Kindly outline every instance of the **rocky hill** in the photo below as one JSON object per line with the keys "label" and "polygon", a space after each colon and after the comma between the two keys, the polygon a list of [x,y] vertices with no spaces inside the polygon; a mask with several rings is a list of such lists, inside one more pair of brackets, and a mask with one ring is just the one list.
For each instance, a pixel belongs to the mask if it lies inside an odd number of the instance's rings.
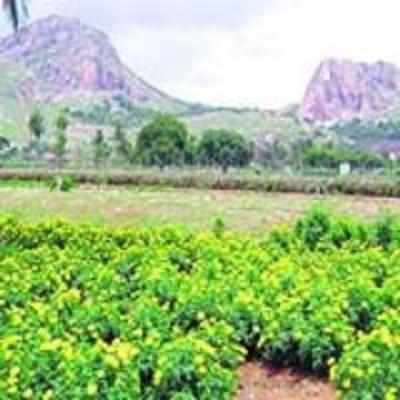
{"label": "rocky hill", "polygon": [[337,120],[368,119],[380,116],[398,103],[400,98],[400,69],[391,63],[379,62],[371,64],[363,63],[356,63],[346,60],[328,59],[320,64],[307,89],[300,110],[300,116],[304,119],[311,122],[319,122]]}
{"label": "rocky hill", "polygon": [[77,143],[90,138],[99,127],[109,131],[110,126],[117,120],[123,123],[132,135],[158,111],[177,114],[188,125],[191,133],[197,134],[207,129],[216,128],[234,129],[249,137],[269,134],[283,134],[290,137],[301,131],[290,108],[283,113],[266,111],[255,109],[242,109],[210,106],[182,101],[164,93],[143,80],[122,63],[117,52],[106,35],[95,28],[85,25],[78,19],[54,15],[35,22],[23,28],[16,34],[0,39],[0,135],[22,143],[29,135],[27,128],[27,121],[33,109],[40,107],[50,122],[66,107],[70,109],[71,127],[70,131]]}
{"label": "rocky hill", "polygon": [[76,95],[102,94],[123,96],[130,100],[133,104],[145,107],[160,108],[168,110],[185,109],[185,103],[171,97],[154,88],[132,72],[122,63],[116,51],[105,34],[84,24],[77,19],[58,16],[54,15],[36,22],[24,28],[16,35],[12,35],[0,40],[0,57],[8,59],[24,66],[33,73],[35,80],[23,83],[29,88],[27,96],[39,101],[52,102]]}

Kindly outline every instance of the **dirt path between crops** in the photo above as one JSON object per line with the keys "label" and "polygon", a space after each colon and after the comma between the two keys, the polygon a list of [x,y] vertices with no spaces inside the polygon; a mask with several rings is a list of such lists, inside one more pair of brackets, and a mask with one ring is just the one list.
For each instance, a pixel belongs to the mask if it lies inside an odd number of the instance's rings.
{"label": "dirt path between crops", "polygon": [[264,366],[257,364],[249,363],[242,367],[239,372],[240,376],[240,390],[236,400],[335,400],[335,394],[331,385],[327,382],[312,378],[287,370],[279,370],[269,366]]}

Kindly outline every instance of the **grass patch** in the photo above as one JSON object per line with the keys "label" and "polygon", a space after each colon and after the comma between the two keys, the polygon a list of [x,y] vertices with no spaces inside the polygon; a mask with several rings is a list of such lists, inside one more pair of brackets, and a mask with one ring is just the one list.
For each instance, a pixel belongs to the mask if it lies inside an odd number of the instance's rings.
{"label": "grass patch", "polygon": [[8,187],[4,182],[0,189],[0,212],[15,216],[27,222],[38,222],[51,218],[62,218],[73,221],[82,221],[110,226],[158,226],[166,224],[176,224],[188,226],[196,230],[211,229],[216,219],[221,218],[229,230],[256,233],[266,231],[278,226],[290,223],[304,214],[312,204],[322,203],[339,212],[363,217],[367,219],[373,218],[383,210],[400,213],[400,200],[393,198],[333,195],[313,195],[282,193],[267,193],[248,191],[229,191],[163,188],[147,187],[121,187],[82,185],[69,193],[51,192],[45,183],[26,187],[16,185]]}

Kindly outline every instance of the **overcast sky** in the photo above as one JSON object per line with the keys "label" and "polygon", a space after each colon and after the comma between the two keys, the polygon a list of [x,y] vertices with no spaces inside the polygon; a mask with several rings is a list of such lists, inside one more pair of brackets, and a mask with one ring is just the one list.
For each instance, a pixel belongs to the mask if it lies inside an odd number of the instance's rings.
{"label": "overcast sky", "polygon": [[122,58],[134,71],[152,84],[173,95],[183,99],[220,105],[253,106],[264,108],[282,107],[289,103],[300,101],[308,81],[320,61],[329,57],[351,58],[357,61],[369,61],[384,60],[400,64],[400,0],[111,0],[29,0],[32,20],[54,13],[78,17],[85,22],[106,32],[118,50]]}

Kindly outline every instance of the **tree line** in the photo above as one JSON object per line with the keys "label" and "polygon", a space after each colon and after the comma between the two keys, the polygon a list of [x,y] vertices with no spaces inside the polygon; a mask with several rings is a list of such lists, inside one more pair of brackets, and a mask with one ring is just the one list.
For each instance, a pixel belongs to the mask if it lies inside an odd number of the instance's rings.
{"label": "tree line", "polygon": [[25,146],[10,152],[10,141],[0,137],[0,155],[2,160],[41,161],[52,161],[61,167],[67,163],[69,156],[71,160],[90,162],[96,167],[119,164],[120,166],[139,165],[163,169],[170,166],[198,166],[220,168],[226,173],[230,167],[242,168],[251,164],[275,169],[290,166],[297,168],[315,168],[338,169],[342,163],[348,163],[354,168],[381,168],[387,166],[388,161],[382,155],[330,142],[320,142],[310,139],[299,140],[285,146],[277,139],[265,147],[257,142],[251,142],[234,130],[220,129],[210,129],[197,136],[191,135],[186,125],[174,116],[167,114],[158,114],[148,123],[142,127],[132,141],[122,123],[115,123],[111,132],[98,129],[87,144],[82,145],[82,139],[77,147],[72,146],[70,142],[72,135],[68,134],[71,116],[68,109],[63,109],[50,125],[39,110],[34,111],[29,119],[30,138]]}
{"label": "tree line", "polygon": [[[114,123],[112,136],[104,134],[102,129],[97,130],[90,144],[89,154],[85,154],[85,158],[92,160],[95,166],[100,166],[108,161],[112,157],[127,164],[136,164],[163,169],[170,166],[197,165],[211,167],[219,167],[225,172],[231,167],[244,167],[250,164],[253,157],[253,145],[240,134],[232,130],[218,129],[207,130],[199,137],[190,136],[187,126],[174,116],[166,114],[158,114],[152,121],[142,127],[138,133],[134,143],[128,139],[128,135],[122,124]],[[67,131],[70,124],[67,110],[63,110],[55,120],[54,132],[51,136],[51,144],[46,143],[43,139],[47,131],[45,119],[39,110],[33,112],[29,120],[30,142],[24,149],[24,154],[34,154],[39,158],[46,153],[52,154],[57,162],[61,165],[65,159],[68,152],[68,140]]]}

